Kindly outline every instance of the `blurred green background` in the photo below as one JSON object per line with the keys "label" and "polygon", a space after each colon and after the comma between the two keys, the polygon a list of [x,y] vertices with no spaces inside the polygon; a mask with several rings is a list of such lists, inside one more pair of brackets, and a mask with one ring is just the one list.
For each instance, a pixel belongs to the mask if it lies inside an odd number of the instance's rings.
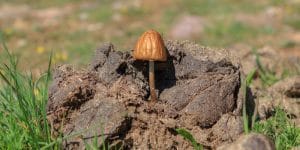
{"label": "blurred green background", "polygon": [[48,62],[50,53],[53,52],[53,61],[55,64],[66,63],[72,63],[78,65],[83,65],[88,64],[93,52],[102,42],[109,41],[113,43],[118,50],[132,50],[138,37],[145,31],[152,28],[157,30],[161,33],[165,39],[186,40],[191,40],[206,46],[242,50],[246,48],[259,48],[267,46],[271,46],[279,55],[300,55],[300,0],[0,0],[0,28],[5,38],[9,49],[21,57],[21,68],[30,69],[36,74],[45,68]]}

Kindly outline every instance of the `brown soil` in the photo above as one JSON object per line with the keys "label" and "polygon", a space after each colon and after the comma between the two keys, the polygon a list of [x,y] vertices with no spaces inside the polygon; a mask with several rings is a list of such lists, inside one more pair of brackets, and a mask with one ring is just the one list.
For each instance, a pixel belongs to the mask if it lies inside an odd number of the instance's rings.
{"label": "brown soil", "polygon": [[98,137],[98,141],[103,147],[104,141],[112,147],[128,149],[192,149],[192,145],[175,132],[176,128],[183,128],[191,132],[197,141],[209,148],[214,148],[222,144],[233,142],[243,131],[241,115],[241,109],[243,98],[240,88],[242,75],[238,61],[226,50],[214,50],[196,45],[187,41],[183,42],[167,41],[166,46],[169,53],[167,62],[159,62],[155,63],[156,71],[156,85],[159,101],[155,103],[148,102],[149,95],[147,62],[134,60],[128,52],[115,51],[112,44],[107,43],[97,50],[89,68],[81,71],[74,70],[71,66],[66,65],[57,67],[54,74],[54,80],[50,89],[47,111],[49,120],[53,129],[53,135],[58,136],[60,132],[65,136],[74,135],[64,141],[64,149],[83,149],[86,143],[91,143],[94,137]]}

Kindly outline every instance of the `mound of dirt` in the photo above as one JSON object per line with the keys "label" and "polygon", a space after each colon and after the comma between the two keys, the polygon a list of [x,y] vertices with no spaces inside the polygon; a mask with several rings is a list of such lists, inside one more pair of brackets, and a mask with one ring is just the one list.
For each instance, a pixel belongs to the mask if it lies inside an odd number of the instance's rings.
{"label": "mound of dirt", "polygon": [[262,120],[268,119],[268,118],[272,116],[272,114],[277,107],[284,109],[286,113],[290,116],[291,121],[295,122],[296,126],[300,127],[300,76],[295,76],[293,77],[289,77],[278,82],[273,85],[267,89],[267,92],[263,94],[265,95],[260,95],[257,97],[258,105],[258,117]]}
{"label": "mound of dirt", "polygon": [[65,140],[63,145],[65,149],[84,149],[86,143],[91,143],[95,138],[101,146],[108,144],[111,148],[138,149],[191,149],[192,145],[175,132],[177,128],[183,128],[191,132],[197,141],[205,146],[214,148],[222,144],[234,141],[244,131],[241,116],[241,109],[243,98],[241,90],[241,68],[238,61],[228,51],[211,49],[186,41],[182,42],[176,41],[165,41],[166,47],[169,53],[167,62],[156,62],[156,85],[159,101],[155,103],[149,103],[148,69],[148,62],[134,60],[128,52],[115,51],[112,44],[107,43],[95,51],[95,56],[88,69],[79,71],[68,65],[58,66],[55,71],[53,82],[50,89],[47,109],[49,121],[52,127],[54,135],[62,134],[70,137]]}

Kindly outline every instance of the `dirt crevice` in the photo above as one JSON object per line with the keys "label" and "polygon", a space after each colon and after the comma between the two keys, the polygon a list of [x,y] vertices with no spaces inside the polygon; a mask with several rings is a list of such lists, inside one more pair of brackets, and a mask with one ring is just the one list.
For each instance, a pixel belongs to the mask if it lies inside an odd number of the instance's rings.
{"label": "dirt crevice", "polygon": [[80,136],[75,136],[63,142],[66,149],[84,149],[85,142],[89,143],[93,137],[102,136],[99,140],[100,144],[103,137],[108,144],[127,149],[190,149],[191,145],[175,132],[175,128],[184,128],[188,130],[195,136],[197,141],[209,147],[215,147],[221,144],[231,142],[242,133],[242,126],[240,114],[240,106],[242,102],[240,90],[240,75],[242,74],[238,61],[225,50],[213,50],[185,41],[166,41],[166,47],[169,53],[168,60],[164,62],[156,62],[156,82],[159,99],[158,103],[152,104],[148,102],[149,93],[148,78],[148,62],[134,60],[128,52],[115,51],[112,44],[106,43],[95,52],[95,56],[88,70],[78,71],[69,66],[60,66],[55,70],[53,82],[49,92],[48,117],[55,134],[62,133],[67,136],[80,132]]}

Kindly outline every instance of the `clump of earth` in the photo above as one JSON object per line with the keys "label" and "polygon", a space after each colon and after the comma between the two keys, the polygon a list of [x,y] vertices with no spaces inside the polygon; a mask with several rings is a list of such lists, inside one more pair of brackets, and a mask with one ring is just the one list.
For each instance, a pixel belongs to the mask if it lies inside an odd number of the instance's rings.
{"label": "clump of earth", "polygon": [[244,95],[241,89],[241,78],[243,74],[238,60],[226,50],[209,49],[187,41],[164,41],[169,55],[166,62],[155,62],[156,86],[158,99],[156,103],[149,103],[148,68],[148,62],[134,60],[129,52],[116,51],[111,43],[106,43],[96,51],[94,57],[89,66],[85,69],[78,70],[69,65],[58,66],[55,70],[49,93],[49,99],[47,107],[48,119],[51,124],[53,135],[58,136],[62,135],[67,137],[62,144],[65,149],[83,149],[87,143],[91,144],[94,139],[98,140],[99,147],[108,146],[112,148],[135,149],[192,149],[192,145],[176,132],[177,128],[182,128],[190,132],[198,143],[202,144],[207,148],[215,148],[221,145],[235,141],[243,131],[243,125],[241,111]]}

